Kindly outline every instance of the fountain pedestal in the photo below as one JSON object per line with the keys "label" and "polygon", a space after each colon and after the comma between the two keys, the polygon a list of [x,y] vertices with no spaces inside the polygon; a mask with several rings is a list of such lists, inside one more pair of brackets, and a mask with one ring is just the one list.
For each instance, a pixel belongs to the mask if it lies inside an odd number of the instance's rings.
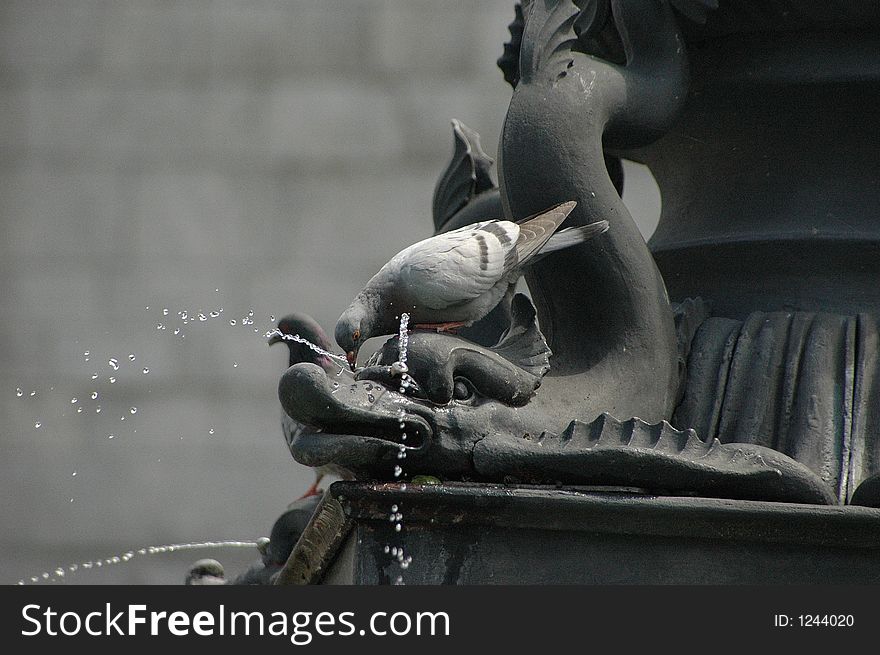
{"label": "fountain pedestal", "polygon": [[[880,509],[649,495],[622,489],[532,487],[476,484],[411,485],[340,482],[332,484],[278,579],[279,584],[390,584],[402,573],[405,584],[834,584],[880,582]],[[384,551],[385,546],[402,546],[414,560],[405,572]],[[389,518],[392,504],[404,515],[402,532],[395,532]]]}

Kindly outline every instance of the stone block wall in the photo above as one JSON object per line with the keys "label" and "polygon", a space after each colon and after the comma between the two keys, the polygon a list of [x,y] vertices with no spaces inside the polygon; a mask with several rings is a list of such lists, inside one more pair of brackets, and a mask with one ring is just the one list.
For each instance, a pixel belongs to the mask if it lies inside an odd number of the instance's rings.
{"label": "stone block wall", "polygon": [[[328,329],[366,279],[398,249],[431,233],[430,204],[434,182],[452,152],[450,118],[457,117],[482,134],[485,150],[493,154],[510,92],[496,66],[513,12],[511,0],[8,0],[0,5],[0,328],[2,474],[0,478],[0,583],[11,583],[54,567],[152,545],[208,540],[248,539],[267,534],[273,520],[311,483],[311,472],[291,459],[281,439],[276,385],[287,355],[264,344],[271,317],[293,309],[309,313]],[[159,556],[68,578],[70,582],[178,582],[196,558],[211,555],[235,567],[255,554],[205,551],[175,557]]]}

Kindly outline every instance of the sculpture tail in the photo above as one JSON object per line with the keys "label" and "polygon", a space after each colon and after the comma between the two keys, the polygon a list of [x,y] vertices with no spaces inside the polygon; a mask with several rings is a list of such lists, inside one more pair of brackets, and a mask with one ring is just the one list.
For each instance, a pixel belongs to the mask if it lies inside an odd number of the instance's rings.
{"label": "sculpture tail", "polygon": [[539,252],[541,256],[576,245],[602,234],[609,229],[609,223],[606,219],[583,226],[567,228],[556,232],[547,242]]}

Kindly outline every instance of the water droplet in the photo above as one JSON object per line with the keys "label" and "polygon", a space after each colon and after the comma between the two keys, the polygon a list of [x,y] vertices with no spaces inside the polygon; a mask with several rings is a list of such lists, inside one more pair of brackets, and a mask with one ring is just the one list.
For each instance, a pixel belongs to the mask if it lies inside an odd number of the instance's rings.
{"label": "water droplet", "polygon": [[159,323],[156,328],[158,330],[165,330],[166,328],[165,324]]}
{"label": "water droplet", "polygon": [[207,320],[207,316],[203,313],[199,313],[198,316],[199,321],[202,322]]}
{"label": "water droplet", "polygon": [[95,411],[97,412],[95,413],[101,413],[101,411],[102,411],[100,406],[97,406]]}
{"label": "water droplet", "polygon": [[238,367],[238,363],[237,362],[233,362],[233,367],[236,368]]}
{"label": "water droplet", "polygon": [[119,420],[123,421],[125,420],[125,416],[123,416],[119,418],[121,419]]}
{"label": "water droplet", "polygon": [[75,469],[72,473],[72,477],[76,477],[77,476],[77,472]]}
{"label": "water droplet", "polygon": [[146,367],[144,367],[142,371],[144,375],[145,374],[148,374],[150,371],[150,369]]}
{"label": "water droplet", "polygon": [[90,355],[90,351],[84,351],[83,356],[85,357],[89,357]]}
{"label": "water droplet", "polygon": [[275,322],[276,318],[275,315],[271,315],[270,313],[269,318],[269,319],[271,322]]}
{"label": "water droplet", "polygon": [[384,553],[388,554],[390,551],[390,546],[386,545],[384,548]]}
{"label": "water droplet", "polygon": [[215,292],[219,292],[220,290],[219,288],[215,288]]}
{"label": "water droplet", "polygon": [[395,504],[391,506],[391,511],[393,512],[397,512],[398,510],[398,505]]}
{"label": "water droplet", "polygon": [[116,380],[116,378],[111,376],[108,379],[110,383],[111,384],[115,384]]}
{"label": "water droplet", "polygon": [[41,428],[42,424],[41,422],[35,422],[34,427],[36,429],[37,429]]}
{"label": "water droplet", "polygon": [[181,320],[186,321],[188,320],[188,313],[187,311],[183,311],[179,313],[180,315]]}
{"label": "water droplet", "polygon": [[114,358],[110,358],[112,359],[109,359],[108,364],[114,371],[118,370],[119,366],[118,365],[118,360]]}
{"label": "water droplet", "polygon": [[210,312],[210,317],[215,318],[219,317],[220,313],[220,312],[215,310]]}
{"label": "water droplet", "polygon": [[145,309],[145,311],[149,311],[150,307],[148,306],[146,306]]}
{"label": "water droplet", "polygon": [[92,380],[94,380],[98,378],[98,374],[96,373],[94,373],[91,377]]}
{"label": "water droplet", "polygon": [[180,328],[176,328],[174,331],[174,334],[177,335],[181,332]]}
{"label": "water droplet", "polygon": [[82,407],[78,407],[77,410],[77,414],[82,413],[83,409]]}
{"label": "water droplet", "polygon": [[17,388],[16,391],[16,396],[18,397],[22,397],[24,392],[23,391],[21,388]]}
{"label": "water droplet", "polygon": [[115,438],[115,435],[113,434],[108,434],[108,439],[112,440],[113,439]]}
{"label": "water droplet", "polygon": [[398,465],[396,465],[394,469],[394,475],[395,477],[399,477],[403,472],[402,468]]}
{"label": "water droplet", "polygon": [[135,361],[136,357],[133,353],[132,353],[128,355],[129,362],[130,361]]}
{"label": "water droplet", "polygon": [[214,428],[210,428],[208,432],[211,435],[213,435],[215,432]]}
{"label": "water droplet", "polygon": [[131,407],[129,411],[130,411],[131,414],[136,414],[138,410],[137,409],[136,407]]}
{"label": "water droplet", "polygon": [[394,528],[396,532],[400,532],[402,528],[401,524],[400,523],[396,523]]}
{"label": "water droplet", "polygon": [[78,401],[79,400],[75,397],[74,396],[71,400],[71,404],[76,404]]}
{"label": "water droplet", "polygon": [[237,323],[238,322],[234,319],[231,319],[229,322],[230,326],[235,326]]}
{"label": "water droplet", "polygon": [[167,308],[163,308],[163,312],[162,310],[163,316],[167,316],[169,314],[169,310]]}
{"label": "water droplet", "polygon": [[98,398],[98,393],[97,391],[93,391],[91,394],[91,399],[95,400],[96,399]]}

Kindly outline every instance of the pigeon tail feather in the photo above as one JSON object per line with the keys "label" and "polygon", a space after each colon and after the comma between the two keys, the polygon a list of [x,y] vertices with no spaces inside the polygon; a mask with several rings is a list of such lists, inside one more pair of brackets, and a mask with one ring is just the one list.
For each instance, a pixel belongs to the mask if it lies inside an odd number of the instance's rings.
{"label": "pigeon tail feather", "polygon": [[601,220],[588,225],[563,229],[555,233],[547,242],[539,252],[539,254],[544,255],[573,246],[600,235],[609,229],[609,222],[606,220]]}

